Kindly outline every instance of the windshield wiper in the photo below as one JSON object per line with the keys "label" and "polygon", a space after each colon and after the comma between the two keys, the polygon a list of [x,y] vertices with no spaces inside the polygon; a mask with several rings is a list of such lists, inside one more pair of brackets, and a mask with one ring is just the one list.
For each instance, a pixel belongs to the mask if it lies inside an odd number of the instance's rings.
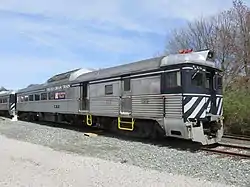
{"label": "windshield wiper", "polygon": [[192,79],[194,79],[199,72],[199,70],[198,70],[192,75]]}

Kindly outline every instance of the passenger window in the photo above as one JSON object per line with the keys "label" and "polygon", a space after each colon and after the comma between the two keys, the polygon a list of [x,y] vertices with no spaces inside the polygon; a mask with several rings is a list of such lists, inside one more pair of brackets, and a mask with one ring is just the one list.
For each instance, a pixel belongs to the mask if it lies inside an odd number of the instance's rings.
{"label": "passenger window", "polygon": [[49,99],[50,100],[54,100],[55,99],[54,95],[55,96],[54,92],[50,92],[48,93],[49,97],[48,95]]}
{"label": "passenger window", "polygon": [[2,103],[2,99],[0,99],[0,103]]}
{"label": "passenger window", "polygon": [[123,81],[123,85],[124,91],[130,91],[131,88],[130,83],[131,85],[130,80],[130,78],[125,79]]}
{"label": "passenger window", "polygon": [[181,86],[181,83],[180,72],[174,71],[176,72],[168,72],[165,74],[165,78],[166,86],[167,88],[171,88]]}
{"label": "passenger window", "polygon": [[222,89],[222,77],[220,76],[218,76],[217,81],[217,87],[218,89]]}
{"label": "passenger window", "polygon": [[39,101],[40,99],[40,94],[35,94],[35,101]]}
{"label": "passenger window", "polygon": [[110,85],[105,85],[105,95],[112,95],[113,93],[113,85],[112,84]]}
{"label": "passenger window", "polygon": [[34,96],[33,95],[29,95],[29,101],[34,101]]}
{"label": "passenger window", "polygon": [[24,99],[26,101],[30,100],[29,99],[28,96],[25,96]]}
{"label": "passenger window", "polygon": [[197,71],[193,73],[192,76],[191,80],[192,84],[192,85],[202,87],[204,86],[204,75],[203,77],[204,74],[200,72]]}
{"label": "passenger window", "polygon": [[207,89],[212,88],[212,83],[213,79],[211,73],[206,73],[206,82],[205,84],[206,88],[209,88]]}
{"label": "passenger window", "polygon": [[41,100],[47,100],[47,93],[42,93],[41,96]]}

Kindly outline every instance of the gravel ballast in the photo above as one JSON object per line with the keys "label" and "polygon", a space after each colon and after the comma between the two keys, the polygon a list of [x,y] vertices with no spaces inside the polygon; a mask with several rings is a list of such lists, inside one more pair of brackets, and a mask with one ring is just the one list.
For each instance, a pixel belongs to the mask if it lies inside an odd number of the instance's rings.
{"label": "gravel ballast", "polygon": [[169,174],[165,172],[161,172],[154,170],[148,170],[137,167],[89,157],[85,157],[52,150],[52,149],[38,145],[6,138],[0,135],[0,148],[1,152],[0,173],[0,184],[2,187],[9,186],[13,187],[22,186],[44,186],[48,187],[63,186],[86,187],[91,186],[120,187],[131,186],[136,187],[159,186],[188,186],[197,187],[201,186],[206,187],[223,187],[228,186],[222,184],[200,180],[189,177],[178,175]]}
{"label": "gravel ballast", "polygon": [[83,156],[92,157],[114,162],[126,163],[126,165],[131,165],[138,166],[145,169],[152,169],[161,172],[165,172],[171,175],[181,175],[196,178],[202,181],[212,181],[230,185],[243,186],[250,186],[250,160],[243,160],[227,157],[220,157],[217,155],[208,155],[204,152],[193,153],[188,151],[167,147],[131,141],[127,141],[115,138],[99,136],[93,137],[87,137],[81,132],[64,129],[45,126],[37,124],[19,121],[13,122],[7,120],[1,121],[0,119],[0,134],[10,138],[42,145],[47,146],[55,150],[61,150],[76,153]]}

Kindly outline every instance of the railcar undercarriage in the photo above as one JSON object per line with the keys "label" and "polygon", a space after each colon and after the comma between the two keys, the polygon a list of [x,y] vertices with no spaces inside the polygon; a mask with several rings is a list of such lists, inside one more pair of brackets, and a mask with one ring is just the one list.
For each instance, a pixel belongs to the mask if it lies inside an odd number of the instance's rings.
{"label": "railcar undercarriage", "polygon": [[61,123],[66,123],[69,125],[80,127],[84,127],[89,126],[93,128],[96,128],[113,132],[117,134],[126,136],[131,137],[139,138],[154,139],[158,139],[163,138],[165,134],[163,129],[160,126],[157,121],[148,119],[136,119],[116,117],[112,117],[94,116],[88,115],[84,116],[84,115],[60,114],[46,113],[24,112],[18,112],[18,119],[21,120],[33,122],[34,121],[41,121]]}

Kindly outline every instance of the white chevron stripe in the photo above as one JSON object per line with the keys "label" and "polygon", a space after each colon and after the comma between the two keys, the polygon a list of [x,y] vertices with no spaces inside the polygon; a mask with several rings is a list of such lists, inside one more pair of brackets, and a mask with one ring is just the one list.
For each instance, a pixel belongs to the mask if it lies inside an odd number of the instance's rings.
{"label": "white chevron stripe", "polygon": [[221,97],[220,101],[217,112],[217,115],[219,115],[222,107],[222,101],[223,99]]}
{"label": "white chevron stripe", "polygon": [[206,113],[207,111],[205,109],[204,111],[200,117],[201,118],[205,118],[206,117]]}
{"label": "white chevron stripe", "polygon": [[221,98],[217,98],[216,101],[216,107],[218,107],[220,99]]}
{"label": "white chevron stripe", "polygon": [[191,108],[198,98],[199,97],[193,97],[186,105],[185,103],[184,110],[184,114],[186,112]]}
{"label": "white chevron stripe", "polygon": [[207,112],[209,112],[211,108],[211,102],[210,100],[207,108]]}
{"label": "white chevron stripe", "polygon": [[12,103],[10,107],[11,108],[13,108],[15,105],[15,103]]}
{"label": "white chevron stripe", "polygon": [[195,118],[196,116],[202,108],[204,106],[205,102],[205,98],[204,97],[201,101],[192,113],[188,118]]}

